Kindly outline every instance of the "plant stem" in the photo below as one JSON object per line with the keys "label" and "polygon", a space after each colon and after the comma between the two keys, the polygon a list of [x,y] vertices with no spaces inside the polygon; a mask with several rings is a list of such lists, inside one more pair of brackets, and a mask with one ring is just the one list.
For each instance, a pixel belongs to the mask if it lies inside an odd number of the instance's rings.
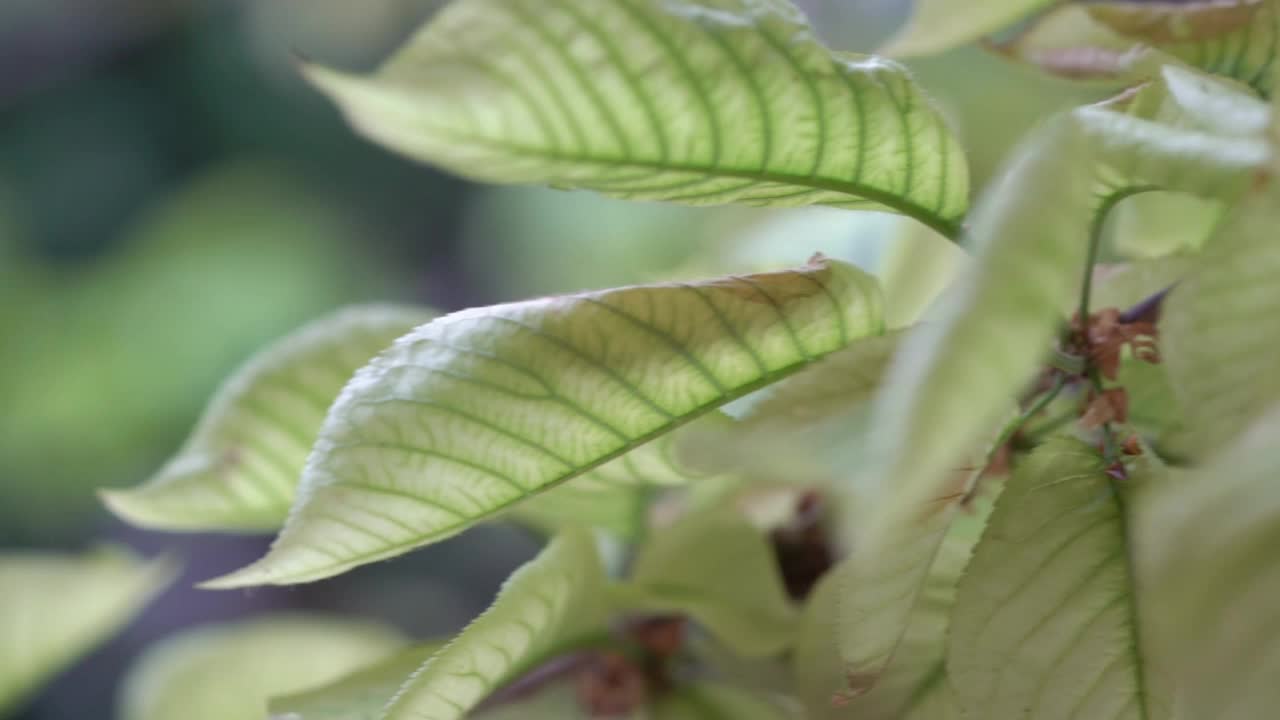
{"label": "plant stem", "polygon": [[990,466],[995,456],[1003,446],[1007,444],[1016,432],[1054,400],[1067,384],[1067,376],[1060,373],[1056,376],[1053,386],[1041,396],[1016,418],[1006,424],[988,451],[983,466],[984,471]]}

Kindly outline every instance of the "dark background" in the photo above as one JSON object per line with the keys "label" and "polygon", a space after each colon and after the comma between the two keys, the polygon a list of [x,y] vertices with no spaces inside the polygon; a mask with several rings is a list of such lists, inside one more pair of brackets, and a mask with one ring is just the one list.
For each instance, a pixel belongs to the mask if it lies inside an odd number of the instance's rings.
{"label": "dark background", "polygon": [[[387,620],[422,638],[451,632],[486,604],[506,574],[536,549],[532,535],[497,524],[402,558],[300,588],[215,593],[192,590],[191,584],[258,558],[270,538],[147,533],[128,528],[105,513],[92,491],[142,482],[181,442],[217,382],[258,347],[309,319],[344,303],[374,300],[417,301],[447,310],[544,293],[647,280],[672,272],[736,270],[735,247],[771,214],[620,203],[587,194],[471,185],[391,155],[355,137],[323,99],[300,82],[292,64],[295,54],[347,68],[372,68],[441,3],[436,0],[0,0],[0,549],[39,547],[77,551],[104,539],[128,544],[149,555],[172,551],[187,562],[184,578],[120,636],[58,679],[19,716],[23,720],[110,718],[120,677],[143,647],[180,628],[280,609],[314,609]],[[919,78],[951,114],[968,144],[977,185],[991,173],[1013,138],[1051,110],[1087,95],[969,49],[913,64]],[[809,0],[803,3],[831,44],[869,53],[895,29],[906,9],[896,0]],[[802,238],[791,240],[781,254],[800,262],[816,248]],[[874,237],[858,256],[873,264],[880,247]]]}

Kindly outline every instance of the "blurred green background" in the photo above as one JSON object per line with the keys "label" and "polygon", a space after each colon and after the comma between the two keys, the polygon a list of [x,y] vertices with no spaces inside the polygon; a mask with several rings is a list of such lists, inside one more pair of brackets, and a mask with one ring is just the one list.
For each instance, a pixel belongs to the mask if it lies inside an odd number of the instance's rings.
{"label": "blurred green background", "polygon": [[[139,483],[178,447],[216,383],[259,346],[315,316],[347,302],[377,300],[419,301],[446,310],[546,293],[802,261],[819,248],[875,269],[897,222],[883,216],[817,211],[700,210],[612,201],[581,193],[475,186],[400,159],[357,138],[294,70],[297,55],[355,70],[374,66],[443,2],[436,0],[0,0],[0,408],[0,548],[80,548],[105,538],[151,553],[172,551],[188,563],[185,577],[122,635],[60,678],[19,715],[24,720],[110,718],[120,675],[141,649],[165,634],[203,622],[286,608],[322,609],[387,620],[421,637],[453,631],[488,601],[506,574],[536,548],[535,538],[513,527],[491,526],[398,560],[297,589],[220,593],[193,591],[191,584],[256,559],[269,538],[165,535],[132,530],[106,515],[93,489]],[[920,81],[941,103],[968,143],[977,188],[990,176],[1016,137],[1055,109],[1087,99],[1085,92],[970,49],[912,64]],[[908,10],[903,0],[809,0],[801,3],[838,48],[869,53],[893,31]]]}

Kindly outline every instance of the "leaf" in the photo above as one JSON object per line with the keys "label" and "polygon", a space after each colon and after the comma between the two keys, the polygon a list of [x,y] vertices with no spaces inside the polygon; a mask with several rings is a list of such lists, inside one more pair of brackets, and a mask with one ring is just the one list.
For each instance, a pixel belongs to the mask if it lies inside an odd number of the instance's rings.
{"label": "leaf", "polygon": [[1052,4],[1054,0],[988,0],[984,2],[959,4],[951,0],[915,0],[913,13],[907,25],[880,50],[891,56],[903,57],[933,54],[967,44],[1000,30]]}
{"label": "leaf", "polygon": [[619,589],[625,603],[650,611],[685,613],[705,626],[713,636],[731,650],[743,656],[760,657],[780,653],[792,643],[797,616],[787,594],[773,550],[765,534],[731,509],[719,507],[688,515],[656,533],[637,555],[631,574],[631,584]]}
{"label": "leaf", "polygon": [[342,677],[333,682],[308,688],[302,691],[271,698],[268,705],[272,720],[378,720],[382,710],[405,682],[443,646],[437,642],[429,642],[414,646]]}
{"label": "leaf", "polygon": [[654,720],[720,720],[732,718],[732,720],[800,720],[804,716],[780,701],[763,694],[750,692],[729,686],[705,682],[674,690],[656,703],[651,715]]}
{"label": "leaf", "polygon": [[966,208],[968,189],[964,158],[945,123],[899,65],[875,58],[832,52],[820,44],[800,12],[786,0],[458,0],[440,13],[374,76],[362,78],[316,67],[306,69],[311,81],[338,103],[357,130],[390,148],[476,180],[595,190],[617,197],[693,204],[824,205],[893,208],[951,235]]}
{"label": "leaf", "polygon": [[[1162,80],[1120,102],[1083,108],[1060,120],[1024,147],[971,220],[976,260],[948,298],[937,322],[921,325],[907,336],[876,402],[871,452],[859,476],[863,506],[876,508],[858,523],[860,550],[873,558],[905,558],[901,563],[885,563],[900,583],[909,580],[906,558],[914,557],[915,577],[924,577],[931,539],[939,537],[944,527],[916,526],[957,496],[956,471],[974,464],[966,454],[996,433],[1014,398],[1043,366],[1063,319],[1062,312],[1082,290],[1082,280],[1107,213],[1122,197],[1160,187],[1227,199],[1237,196],[1270,161],[1271,151],[1261,134],[1247,134],[1244,117],[1251,117],[1259,102],[1243,94],[1228,95],[1203,77],[1173,66],[1163,71]],[[1219,120],[1192,104],[1213,96],[1240,104],[1243,117]],[[892,646],[860,650],[854,672],[874,678]],[[871,625],[891,634],[904,614],[899,610],[896,619],[880,617]],[[909,597],[909,584],[883,591],[890,597]],[[1147,118],[1178,118],[1178,128]]]}
{"label": "leaf", "polygon": [[1280,348],[1280,297],[1274,290],[1273,278],[1280,269],[1280,255],[1274,243],[1278,197],[1274,190],[1266,189],[1255,194],[1231,212],[1190,274],[1167,296],[1160,324],[1164,362],[1180,405],[1186,410],[1187,431],[1182,450],[1194,457],[1204,458],[1233,439],[1280,398],[1280,380],[1274,372],[1274,360]]}
{"label": "leaf", "polygon": [[1162,56],[1178,59],[1205,72],[1235,79],[1269,97],[1276,84],[1275,56],[1280,35],[1280,5],[1272,0],[1245,0],[1229,3],[1214,2],[1156,3],[1130,1],[1115,2],[1091,2],[1080,5],[1066,4],[1048,13],[1018,38],[1001,46],[1004,54],[1036,63],[1047,70],[1071,77],[1126,81],[1133,78],[1132,61],[1141,57],[1143,48],[1155,48]]}
{"label": "leaf", "polygon": [[400,634],[377,623],[295,614],[282,614],[245,621],[207,625],[172,636],[151,647],[130,671],[123,687],[120,714],[122,720],[261,720],[267,712],[267,699],[327,682],[391,654],[404,644]]}
{"label": "leaf", "polygon": [[880,275],[885,294],[886,326],[890,328],[905,328],[919,321],[932,305],[955,280],[970,259],[965,251],[929,229],[918,225],[903,225],[895,235]]}
{"label": "leaf", "polygon": [[492,605],[412,676],[381,715],[384,720],[456,720],[464,717],[488,695],[550,657],[604,631],[609,608],[605,600],[605,576],[592,538],[584,532],[571,532],[557,537],[536,558],[509,576]]}
{"label": "leaf", "polygon": [[1169,699],[1152,692],[1144,668],[1150,660],[1144,633],[1149,624],[1136,592],[1126,488],[1112,483],[1097,451],[1073,439],[1056,438],[1044,443],[1020,464],[997,502],[988,526],[959,585],[952,621],[947,668],[963,713],[984,717],[1153,719],[1170,717],[1164,705]]}
{"label": "leaf", "polygon": [[844,670],[844,648],[848,645],[842,611],[851,590],[847,582],[857,575],[852,566],[862,560],[856,551],[819,582],[804,611],[793,660],[793,669],[799,693],[814,720],[857,718],[864,720],[947,720],[958,717],[943,664],[946,630],[958,580],[983,527],[990,506],[985,501],[951,525],[929,569],[918,600],[911,608],[905,635],[883,674],[866,693],[850,699],[844,691],[850,682]]}
{"label": "leaf", "polygon": [[1117,205],[1115,211],[1113,244],[1117,252],[1131,258],[1155,258],[1182,252],[1195,252],[1201,249],[1222,217],[1225,207],[1219,202],[1178,193],[1150,192],[1128,198]]}
{"label": "leaf", "polygon": [[316,580],[444,538],[559,483],[589,471],[744,394],[789,375],[858,338],[881,332],[878,288],[873,279],[848,265],[821,260],[799,269],[686,284],[636,286],[469,310],[439,319],[408,334],[356,375],[332,408],[303,478],[300,500],[268,556],[251,567],[208,584],[219,588]]}
{"label": "leaf", "polygon": [[433,313],[421,308],[371,305],[350,307],[316,321],[282,339],[246,362],[219,390],[181,451],[144,485],[132,489],[100,491],[104,502],[118,516],[142,527],[175,530],[261,531],[278,529],[285,521],[306,456],[315,440],[327,410],[352,374],[400,335],[431,319]]}
{"label": "leaf", "polygon": [[1280,521],[1280,494],[1276,493],[1275,479],[1280,460],[1274,441],[1280,428],[1280,415],[1271,410],[1202,468],[1145,488],[1138,511],[1144,591],[1159,602],[1152,603],[1158,637],[1177,661],[1172,667],[1187,717],[1243,720],[1269,716],[1280,697],[1275,681],[1280,665],[1275,598],[1280,591],[1280,564],[1274,559]]}
{"label": "leaf", "polygon": [[0,551],[0,717],[7,714],[52,677],[97,646],[124,625],[175,577],[175,568],[167,561],[144,562],[122,549],[106,548],[78,556],[30,551]]}

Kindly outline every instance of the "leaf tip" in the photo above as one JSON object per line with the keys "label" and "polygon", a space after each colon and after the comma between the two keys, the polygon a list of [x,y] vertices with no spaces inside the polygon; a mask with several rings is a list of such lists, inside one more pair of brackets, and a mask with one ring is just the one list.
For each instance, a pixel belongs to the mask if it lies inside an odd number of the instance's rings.
{"label": "leaf tip", "polygon": [[204,590],[230,590],[284,583],[266,561],[269,556],[233,572],[197,583],[196,588]]}

